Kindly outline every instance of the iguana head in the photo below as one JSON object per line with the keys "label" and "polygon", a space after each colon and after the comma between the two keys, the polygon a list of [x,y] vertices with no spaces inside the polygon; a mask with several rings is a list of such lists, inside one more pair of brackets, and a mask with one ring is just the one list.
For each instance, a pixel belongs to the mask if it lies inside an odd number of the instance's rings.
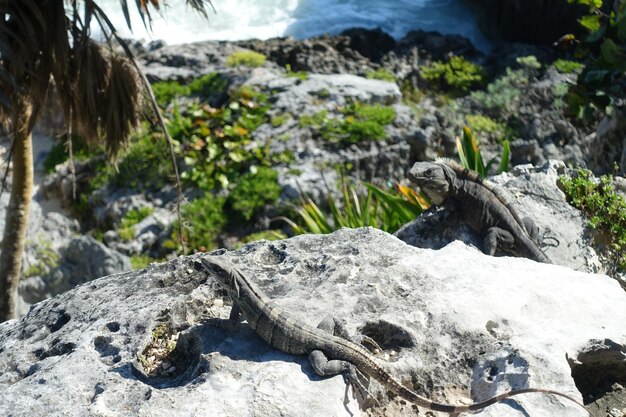
{"label": "iguana head", "polygon": [[414,183],[428,196],[435,205],[439,205],[443,203],[450,193],[450,182],[446,170],[447,167],[441,163],[425,162],[416,162],[409,172],[408,177]]}
{"label": "iguana head", "polygon": [[228,293],[232,296],[238,296],[238,292],[239,290],[237,282],[237,275],[239,272],[227,263],[223,261],[219,260],[215,257],[208,258],[199,258],[200,263],[216,280],[220,286],[227,290]]}

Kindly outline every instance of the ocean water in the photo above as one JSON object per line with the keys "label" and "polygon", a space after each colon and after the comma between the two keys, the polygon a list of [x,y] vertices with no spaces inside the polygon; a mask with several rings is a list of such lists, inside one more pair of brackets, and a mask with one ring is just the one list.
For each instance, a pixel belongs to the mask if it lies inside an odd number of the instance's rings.
{"label": "ocean water", "polygon": [[203,18],[186,6],[184,0],[170,0],[161,12],[153,12],[152,31],[146,31],[132,0],[128,2],[131,14],[132,33],[128,28],[120,6],[120,0],[101,0],[101,5],[121,33],[126,37],[148,40],[164,40],[170,45],[205,40],[238,40],[254,38],[263,39],[280,36],[291,36],[300,39],[327,33],[335,34],[352,27],[381,28],[398,39],[412,29],[435,30],[444,33],[455,33],[469,37],[478,48],[485,50],[491,46],[477,27],[475,17],[469,8],[459,0],[213,0],[214,12],[209,7],[208,19]]}

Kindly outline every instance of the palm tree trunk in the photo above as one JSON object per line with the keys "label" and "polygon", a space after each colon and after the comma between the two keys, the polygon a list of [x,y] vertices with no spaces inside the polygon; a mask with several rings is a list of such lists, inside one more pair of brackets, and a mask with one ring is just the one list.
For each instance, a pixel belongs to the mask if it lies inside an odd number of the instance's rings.
{"label": "palm tree trunk", "polygon": [[27,229],[33,184],[32,126],[33,105],[26,97],[16,103],[14,125],[14,148],[12,158],[12,185],[9,205],[6,212],[5,228],[0,250],[0,322],[8,320],[16,317],[17,292],[21,273],[21,267]]}

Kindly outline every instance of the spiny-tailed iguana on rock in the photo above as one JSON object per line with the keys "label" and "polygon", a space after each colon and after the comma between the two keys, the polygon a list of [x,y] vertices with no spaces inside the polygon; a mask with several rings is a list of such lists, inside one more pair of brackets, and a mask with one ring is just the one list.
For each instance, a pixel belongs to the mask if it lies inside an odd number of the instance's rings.
{"label": "spiny-tailed iguana on rock", "polygon": [[550,259],[544,254],[538,243],[538,230],[531,218],[524,218],[513,208],[511,196],[502,188],[486,180],[477,174],[462,167],[454,161],[444,160],[433,162],[418,162],[414,164],[409,173],[408,177],[414,183],[428,196],[435,205],[440,205],[450,198],[459,204],[462,211],[463,218],[470,228],[483,237],[485,253],[493,256],[497,248],[530,258],[540,262],[551,263]]}
{"label": "spiny-tailed iguana on rock", "polygon": [[286,353],[300,355],[308,354],[312,368],[319,376],[328,376],[343,374],[349,382],[359,385],[357,371],[375,379],[389,390],[417,405],[428,409],[453,414],[483,409],[495,403],[517,395],[528,393],[547,393],[565,398],[584,408],[577,400],[568,395],[547,389],[535,388],[528,388],[510,391],[478,403],[467,405],[451,405],[434,402],[418,394],[406,387],[382,367],[378,361],[367,349],[343,336],[334,335],[334,331],[341,330],[335,321],[324,320],[317,328],[298,321],[286,313],[271,300],[249,279],[227,261],[207,256],[200,258],[201,263],[208,271],[229,294],[233,302],[229,320],[233,327],[245,319],[250,327],[264,340],[272,346]]}

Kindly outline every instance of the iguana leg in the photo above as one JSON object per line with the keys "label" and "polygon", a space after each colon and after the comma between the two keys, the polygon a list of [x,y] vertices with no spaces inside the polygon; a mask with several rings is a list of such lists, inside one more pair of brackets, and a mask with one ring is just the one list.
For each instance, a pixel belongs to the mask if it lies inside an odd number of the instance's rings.
{"label": "iguana leg", "polygon": [[212,325],[228,331],[232,331],[236,329],[242,321],[243,317],[241,314],[241,310],[237,304],[233,304],[228,319],[217,318],[209,319],[209,321]]}
{"label": "iguana leg", "polygon": [[360,373],[356,367],[349,362],[341,360],[329,360],[323,352],[319,350],[314,350],[309,355],[309,361],[316,374],[322,376],[332,376],[342,374],[346,383],[352,385],[359,393],[363,399],[367,398],[371,398],[375,399],[361,381],[359,375],[367,380],[366,376]]}
{"label": "iguana leg", "polygon": [[543,240],[538,227],[535,223],[532,218],[526,217],[522,219],[524,228],[533,241],[537,243],[540,246]]}
{"label": "iguana leg", "polygon": [[350,336],[345,327],[343,322],[329,315],[320,322],[317,327],[327,332],[351,341],[356,344],[367,346],[373,351],[381,352],[382,350],[376,341],[370,337],[365,335],[358,335]]}
{"label": "iguana leg", "polygon": [[515,241],[513,235],[509,232],[503,229],[497,227],[493,227],[488,229],[484,236],[484,252],[490,256],[494,256],[498,247],[502,249],[513,248]]}

